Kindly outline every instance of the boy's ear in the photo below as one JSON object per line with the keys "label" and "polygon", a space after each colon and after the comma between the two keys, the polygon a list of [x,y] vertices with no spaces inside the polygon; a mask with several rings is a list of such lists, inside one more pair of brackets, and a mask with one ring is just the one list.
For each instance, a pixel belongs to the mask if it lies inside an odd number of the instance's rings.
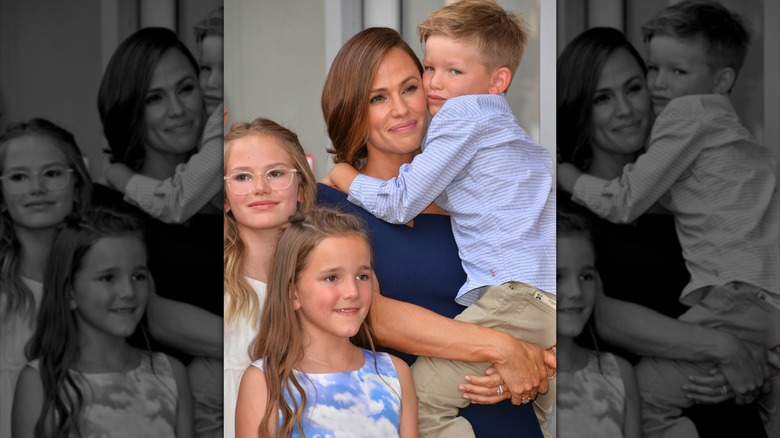
{"label": "boy's ear", "polygon": [[727,95],[731,90],[735,81],[736,73],[733,68],[729,67],[724,67],[717,72],[715,76],[713,87],[713,94]]}
{"label": "boy's ear", "polygon": [[489,94],[498,94],[502,93],[506,91],[511,81],[512,77],[512,73],[510,69],[506,67],[499,67],[493,74],[491,83],[488,90]]}

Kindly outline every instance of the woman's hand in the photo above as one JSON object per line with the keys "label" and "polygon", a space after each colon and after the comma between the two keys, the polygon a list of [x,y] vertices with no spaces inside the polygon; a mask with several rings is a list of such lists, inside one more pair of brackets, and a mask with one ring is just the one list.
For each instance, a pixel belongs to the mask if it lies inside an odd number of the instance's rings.
{"label": "woman's hand", "polygon": [[459,390],[464,391],[463,397],[470,400],[471,403],[482,404],[493,404],[512,398],[510,393],[506,388],[506,386],[494,367],[490,366],[485,372],[484,376],[479,376],[467,375],[464,377],[467,383],[459,384]]}
{"label": "woman's hand", "polygon": [[501,350],[507,352],[504,361],[494,363],[494,367],[505,383],[505,391],[509,391],[513,405],[518,405],[527,403],[535,399],[538,393],[546,393],[548,389],[548,370],[557,368],[555,355],[550,351],[546,351],[536,344],[529,343],[512,338],[513,344],[511,348]]}

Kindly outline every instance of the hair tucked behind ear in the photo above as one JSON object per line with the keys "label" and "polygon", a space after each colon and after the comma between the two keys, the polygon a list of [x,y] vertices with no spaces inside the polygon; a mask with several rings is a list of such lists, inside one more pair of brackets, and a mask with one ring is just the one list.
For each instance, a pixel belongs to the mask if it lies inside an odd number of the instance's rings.
{"label": "hair tucked behind ear", "polygon": [[[282,421],[277,431],[276,437],[288,437],[296,427],[302,435],[301,419],[306,402],[305,392],[293,373],[293,366],[303,358],[303,336],[300,318],[294,309],[290,289],[303,269],[307,266],[311,252],[325,238],[352,234],[360,236],[370,245],[368,237],[358,217],[325,208],[315,208],[307,213],[300,213],[291,219],[291,224],[280,239],[275,254],[262,315],[259,332],[250,345],[251,360],[263,359],[264,373],[268,389],[268,403],[258,430],[262,436],[267,436],[270,422],[277,422],[277,410],[281,413]],[[350,340],[355,344],[373,350],[372,329],[367,316],[356,335]],[[287,404],[284,393],[295,394],[301,394],[301,404]],[[373,268],[373,254],[369,265]]]}
{"label": "hair tucked behind ear", "polygon": [[79,436],[78,425],[79,413],[83,407],[84,396],[76,384],[81,375],[70,371],[80,357],[79,333],[76,317],[70,305],[76,275],[81,268],[84,257],[99,239],[111,236],[134,236],[143,241],[142,222],[138,218],[105,208],[96,208],[89,211],[80,220],[70,219],[54,242],[47,266],[44,283],[43,297],[38,315],[36,329],[27,346],[27,360],[39,359],[39,371],[44,391],[44,398],[41,413],[35,428],[35,437],[56,437]]}

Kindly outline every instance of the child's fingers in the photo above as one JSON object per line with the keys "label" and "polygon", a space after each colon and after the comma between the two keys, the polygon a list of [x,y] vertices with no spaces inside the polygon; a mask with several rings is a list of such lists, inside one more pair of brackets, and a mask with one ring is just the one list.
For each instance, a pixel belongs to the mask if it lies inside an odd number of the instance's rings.
{"label": "child's fingers", "polygon": [[499,387],[491,388],[465,383],[459,385],[459,389],[463,391],[463,397],[467,399],[472,403],[481,404],[494,404],[505,400],[511,397],[510,393],[501,384],[501,391]]}
{"label": "child's fingers", "polygon": [[476,376],[472,375],[466,375],[464,378],[467,382],[473,385],[493,389],[497,388],[499,384],[503,384],[500,375],[494,372],[489,375]]}

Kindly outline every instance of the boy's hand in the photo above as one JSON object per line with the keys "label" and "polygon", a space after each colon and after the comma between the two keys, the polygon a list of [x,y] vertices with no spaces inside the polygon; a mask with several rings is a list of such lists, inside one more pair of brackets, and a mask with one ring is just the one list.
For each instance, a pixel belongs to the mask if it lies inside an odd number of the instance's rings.
{"label": "boy's hand", "polygon": [[557,167],[557,178],[558,186],[569,193],[573,193],[573,188],[577,180],[583,173],[572,164],[570,163],[559,163]]}
{"label": "boy's hand", "polygon": [[320,182],[324,184],[335,188],[345,193],[349,193],[349,189],[352,183],[359,173],[354,167],[346,163],[338,163],[331,170]]}
{"label": "boy's hand", "polygon": [[129,181],[135,174],[128,166],[123,163],[112,163],[106,171],[106,179],[109,185],[116,190],[117,190],[124,194],[127,185]]}

